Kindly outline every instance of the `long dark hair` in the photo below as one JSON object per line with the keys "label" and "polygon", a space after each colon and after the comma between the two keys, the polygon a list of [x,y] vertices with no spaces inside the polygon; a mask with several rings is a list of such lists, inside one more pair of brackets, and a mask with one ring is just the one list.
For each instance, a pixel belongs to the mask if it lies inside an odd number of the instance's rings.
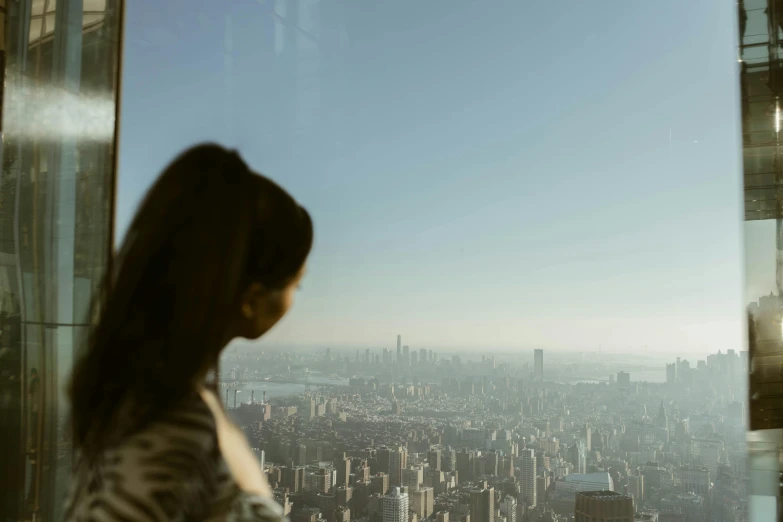
{"label": "long dark hair", "polygon": [[237,153],[213,144],[202,144],[185,151],[167,167],[145,197],[132,222],[116,260],[114,274],[109,277],[101,294],[95,298],[99,319],[89,338],[85,353],[74,367],[69,390],[75,448],[88,458],[94,458],[119,438],[142,428],[168,408],[194,391],[196,382],[217,366],[219,355],[225,343],[229,324],[239,313],[241,295],[250,283],[257,282],[270,289],[283,289],[300,271],[312,247],[313,229],[309,215],[287,192],[270,180],[251,171]]}

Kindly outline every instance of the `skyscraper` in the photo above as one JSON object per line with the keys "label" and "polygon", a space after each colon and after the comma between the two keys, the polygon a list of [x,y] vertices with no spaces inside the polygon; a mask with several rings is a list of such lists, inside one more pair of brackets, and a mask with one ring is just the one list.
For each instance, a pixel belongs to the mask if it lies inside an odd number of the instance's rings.
{"label": "skyscraper", "polygon": [[431,470],[441,470],[441,449],[433,449],[428,450],[427,456],[427,460]]}
{"label": "skyscraper", "polygon": [[668,430],[669,425],[668,424],[668,417],[662,400],[661,402],[657,418],[656,420],[659,426],[665,430]]}
{"label": "skyscraper", "polygon": [[381,472],[371,477],[371,488],[372,492],[381,495],[385,495],[389,490],[389,478],[388,474]]}
{"label": "skyscraper", "polygon": [[351,459],[344,457],[342,457],[336,460],[337,478],[337,485],[343,486],[347,486],[349,483],[349,479],[351,472]]}
{"label": "skyscraper", "polygon": [[544,381],[544,349],[534,349],[534,377],[536,381],[540,382]]}
{"label": "skyscraper", "polygon": [[[391,454],[391,450],[386,447],[380,447],[375,453],[375,465],[370,467],[372,467],[374,472],[389,473],[390,468]],[[386,494],[385,490],[382,494]]]}
{"label": "skyscraper", "polygon": [[581,430],[583,443],[587,452],[592,452],[592,430],[589,424],[585,424]]}
{"label": "skyscraper", "polygon": [[517,502],[515,498],[511,496],[506,496],[503,500],[501,504],[501,513],[505,515],[507,522],[517,522]]}
{"label": "skyscraper", "polygon": [[535,507],[537,503],[537,485],[536,481],[537,461],[534,450],[530,449],[525,449],[520,452],[520,465],[521,469],[520,478],[520,495],[528,507]]}
{"label": "skyscraper", "polygon": [[401,492],[400,487],[393,487],[388,495],[382,496],[382,508],[381,510],[383,522],[408,522],[409,502],[408,494]]}
{"label": "skyscraper", "polygon": [[400,446],[390,454],[390,466],[389,475],[390,485],[394,486],[398,486],[402,483],[403,471],[407,466],[407,449]]}
{"label": "skyscraper", "polygon": [[402,349],[401,336],[399,333],[397,336],[397,353],[396,362],[397,364],[401,364],[402,358]]}
{"label": "skyscraper", "polygon": [[581,440],[569,448],[568,453],[568,458],[574,469],[574,473],[582,474],[586,473],[586,455],[584,442]]}
{"label": "skyscraper", "polygon": [[676,384],[677,376],[677,367],[675,363],[666,364],[666,382],[668,385],[672,385]]}
{"label": "skyscraper", "polygon": [[464,449],[456,454],[456,469],[458,476],[460,482],[472,479],[473,475],[475,453],[472,451]]}
{"label": "skyscraper", "polygon": [[474,490],[470,492],[470,518],[471,522],[494,522],[495,509],[494,508],[494,488],[479,490]]}
{"label": "skyscraper", "polygon": [[434,512],[434,489],[431,487],[426,487],[422,488],[408,489],[410,508],[420,519],[427,518]]}
{"label": "skyscraper", "polygon": [[622,371],[617,373],[617,385],[621,388],[626,389],[630,389],[631,383],[630,374]]}

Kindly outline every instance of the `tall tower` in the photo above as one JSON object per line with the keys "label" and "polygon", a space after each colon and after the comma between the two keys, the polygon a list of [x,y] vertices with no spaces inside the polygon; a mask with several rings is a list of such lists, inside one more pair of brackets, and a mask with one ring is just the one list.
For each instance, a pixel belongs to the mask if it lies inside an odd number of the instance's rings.
{"label": "tall tower", "polygon": [[408,454],[406,449],[400,446],[390,454],[390,468],[389,473],[390,485],[395,486],[402,485],[403,471],[407,466],[407,460]]}
{"label": "tall tower", "polygon": [[511,496],[506,496],[501,505],[501,511],[506,517],[507,522],[517,522],[517,501]]}
{"label": "tall tower", "polygon": [[431,448],[427,454],[427,460],[429,464],[430,469],[440,471],[441,469],[441,450],[436,448]]}
{"label": "tall tower", "polygon": [[520,483],[520,493],[521,499],[528,507],[535,507],[537,504],[537,485],[536,481],[537,465],[537,461],[534,450],[530,449],[525,449],[520,452],[520,462],[521,466]]}
{"label": "tall tower", "polygon": [[494,508],[494,488],[479,490],[474,490],[470,492],[470,518],[471,522],[494,522],[495,509]]}
{"label": "tall tower", "polygon": [[402,345],[401,336],[399,333],[397,336],[397,355],[396,362],[397,364],[401,364],[402,358]]}
{"label": "tall tower", "polygon": [[393,487],[388,495],[382,496],[382,522],[408,522],[409,510],[409,498],[407,492],[403,493],[399,487]]}
{"label": "tall tower", "polygon": [[351,460],[343,455],[336,460],[337,478],[337,485],[342,486],[348,486],[351,473]]}
{"label": "tall tower", "polygon": [[584,445],[588,453],[592,451],[592,430],[590,424],[585,424],[582,428],[581,432],[582,436],[582,440],[584,441]]}
{"label": "tall tower", "polygon": [[664,406],[663,401],[661,401],[657,418],[657,422],[660,427],[668,431],[668,417]]}
{"label": "tall tower", "polygon": [[544,349],[534,349],[534,376],[536,381],[540,382],[544,381]]}

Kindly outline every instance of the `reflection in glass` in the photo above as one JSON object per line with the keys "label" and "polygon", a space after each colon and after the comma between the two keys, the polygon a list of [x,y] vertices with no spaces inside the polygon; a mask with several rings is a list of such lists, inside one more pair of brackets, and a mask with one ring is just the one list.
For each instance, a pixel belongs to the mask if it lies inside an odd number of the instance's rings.
{"label": "reflection in glass", "polygon": [[122,7],[121,0],[0,0],[4,31],[1,71],[5,75],[2,116],[2,172],[0,176],[0,449],[0,520],[59,520],[70,471],[71,450],[66,422],[66,401],[64,388],[76,347],[87,327],[89,301],[107,269],[113,206],[115,121]]}
{"label": "reflection in glass", "polygon": [[752,520],[773,519],[775,509],[780,510],[780,484],[779,477],[781,450],[779,431],[783,426],[783,176],[781,131],[783,78],[783,4],[777,0],[745,0],[739,2],[740,63],[741,77],[741,108],[743,132],[746,254],[746,294],[748,301],[748,324],[750,379],[750,433],[748,437],[750,484],[750,515]]}

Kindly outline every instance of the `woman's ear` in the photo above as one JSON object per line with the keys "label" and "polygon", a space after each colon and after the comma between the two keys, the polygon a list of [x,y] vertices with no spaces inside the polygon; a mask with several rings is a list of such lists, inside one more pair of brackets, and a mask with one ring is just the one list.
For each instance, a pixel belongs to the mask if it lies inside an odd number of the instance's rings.
{"label": "woman's ear", "polygon": [[259,283],[255,282],[250,284],[243,294],[240,306],[241,306],[241,314],[246,319],[251,319],[258,313],[259,309],[262,305],[264,297],[268,293],[264,286]]}

